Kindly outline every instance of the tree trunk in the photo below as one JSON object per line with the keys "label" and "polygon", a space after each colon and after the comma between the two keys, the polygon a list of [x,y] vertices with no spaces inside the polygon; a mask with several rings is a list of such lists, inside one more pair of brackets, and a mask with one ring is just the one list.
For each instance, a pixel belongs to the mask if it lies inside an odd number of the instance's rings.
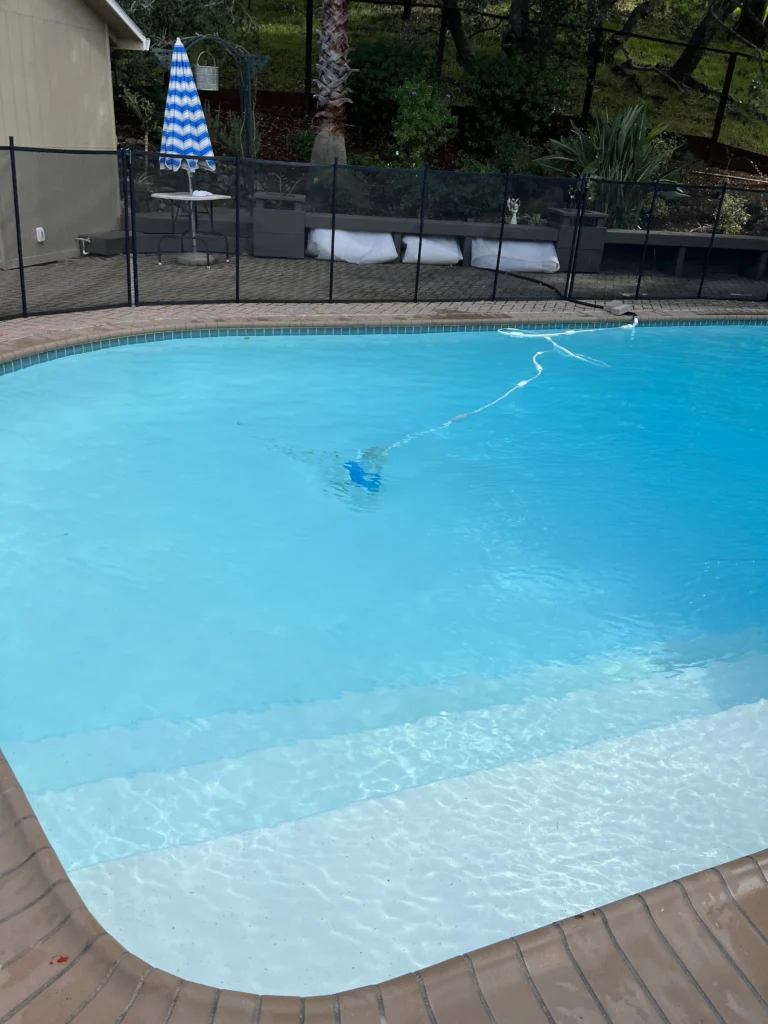
{"label": "tree trunk", "polygon": [[461,11],[458,4],[458,0],[440,0],[446,12],[446,22],[455,46],[459,65],[465,69],[471,66],[475,59],[475,55],[471,41],[466,33],[463,24]]}
{"label": "tree trunk", "polygon": [[681,84],[685,84],[689,82],[703,55],[702,47],[708,45],[712,40],[723,19],[729,15],[738,4],[738,0],[715,0],[705,15],[693,31],[686,46],[670,70],[670,76]]}
{"label": "tree trunk", "polygon": [[766,9],[766,0],[743,0],[739,17],[734,30],[736,36],[761,48],[765,46],[768,38],[768,30],[765,25]]}
{"label": "tree trunk", "polygon": [[530,10],[531,0],[511,0],[508,15],[506,27],[502,39],[502,49],[507,56],[526,45],[530,36]]}
{"label": "tree trunk", "polygon": [[[650,14],[658,5],[658,0],[643,0],[629,13],[622,26],[622,33],[631,33],[637,27],[638,23]],[[622,34],[614,34],[609,37],[604,45],[603,60],[610,60],[617,49],[628,41],[628,35]]]}
{"label": "tree trunk", "polygon": [[345,107],[350,101],[347,91],[347,83],[351,70],[349,62],[349,0],[323,0],[319,33],[320,50],[315,81],[317,108],[314,120],[316,130],[311,159],[313,163],[332,163],[336,158],[341,163],[346,163],[345,130]]}

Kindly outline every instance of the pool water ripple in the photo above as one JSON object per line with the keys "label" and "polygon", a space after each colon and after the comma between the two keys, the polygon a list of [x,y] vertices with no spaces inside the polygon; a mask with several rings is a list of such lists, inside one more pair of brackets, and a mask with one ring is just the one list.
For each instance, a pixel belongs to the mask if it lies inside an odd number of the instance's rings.
{"label": "pool water ripple", "polygon": [[[306,983],[340,987],[414,967],[768,843],[762,739],[768,683],[768,539],[763,526],[768,496],[768,331],[763,326],[641,327],[572,334],[561,343],[590,362],[550,349],[529,381],[542,338],[478,332],[393,336],[189,339],[103,350],[40,364],[0,377],[0,741],[51,838],[97,915],[151,959],[215,984],[282,985],[295,963],[276,918],[319,915],[336,938],[325,945],[320,924],[301,939]],[[205,969],[191,933],[218,935],[219,952]],[[219,924],[210,920],[218,889],[230,910]],[[181,946],[158,922],[180,919]],[[261,926],[258,907],[269,904],[272,924]],[[353,968],[362,955],[375,977]]]}

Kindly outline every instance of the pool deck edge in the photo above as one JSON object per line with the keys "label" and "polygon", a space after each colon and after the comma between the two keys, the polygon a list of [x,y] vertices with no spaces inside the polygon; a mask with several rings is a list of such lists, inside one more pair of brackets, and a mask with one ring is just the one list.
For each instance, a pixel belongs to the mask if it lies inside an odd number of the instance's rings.
{"label": "pool deck edge", "polygon": [[634,1024],[675,1020],[726,1022],[768,1022],[768,851],[725,864],[381,984],[313,998],[248,994],[202,986],[156,969],[128,952],[100,926],[80,898],[47,839],[7,760],[0,754],[0,1024],[318,1024],[563,1024],[576,1020],[594,1024]]}
{"label": "pool deck edge", "polygon": [[[466,328],[501,325],[532,327],[539,324],[626,324],[627,316],[614,317],[600,307],[583,306],[560,300],[539,301],[382,303],[336,304],[321,303],[176,305],[128,307],[11,319],[0,322],[0,365],[35,354],[119,337],[175,332],[230,330],[286,331],[314,328],[341,332],[356,328],[411,329],[429,327]],[[641,323],[693,324],[701,321],[768,322],[768,303],[751,302],[643,300],[633,305]]]}

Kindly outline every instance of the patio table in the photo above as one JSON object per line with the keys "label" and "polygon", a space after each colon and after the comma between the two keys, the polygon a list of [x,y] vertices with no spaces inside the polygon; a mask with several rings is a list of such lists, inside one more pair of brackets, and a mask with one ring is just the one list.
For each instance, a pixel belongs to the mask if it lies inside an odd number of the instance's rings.
{"label": "patio table", "polygon": [[[184,237],[187,233],[191,233],[192,243],[192,251],[197,252],[198,240],[205,246],[206,264],[210,268],[210,256],[207,243],[199,237],[201,233],[198,224],[198,205],[203,204],[209,205],[208,213],[211,225],[213,228],[213,204],[218,201],[229,200],[233,197],[222,194],[213,194],[197,195],[193,192],[162,192],[150,194],[152,198],[182,205],[186,203],[189,207],[189,216],[190,228],[182,233],[181,238],[182,253],[184,244]],[[229,262],[229,245],[227,237],[224,233],[211,230],[203,233],[213,236],[219,236],[225,240],[226,262]],[[161,264],[162,246],[163,239],[175,237],[175,234],[160,236],[157,248],[158,264]]]}

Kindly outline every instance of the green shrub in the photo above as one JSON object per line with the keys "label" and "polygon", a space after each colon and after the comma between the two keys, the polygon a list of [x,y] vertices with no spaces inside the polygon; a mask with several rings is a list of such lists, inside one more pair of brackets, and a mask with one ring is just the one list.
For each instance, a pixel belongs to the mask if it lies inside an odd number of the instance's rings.
{"label": "green shrub", "polygon": [[500,171],[507,171],[517,174],[529,174],[537,172],[537,160],[541,157],[542,150],[540,146],[516,133],[504,133],[494,143],[493,151],[495,164]]}
{"label": "green shrub", "polygon": [[564,99],[567,91],[567,78],[561,61],[542,56],[515,54],[509,57],[485,57],[477,59],[468,73],[467,88],[473,107],[466,130],[468,142],[480,153],[491,153],[498,139],[506,133],[529,133],[549,121]]}
{"label": "green shrub", "polygon": [[430,171],[427,180],[426,215],[428,219],[464,219],[469,214],[481,221],[499,221],[504,194],[505,175],[484,172],[474,173],[467,172],[459,174],[449,171]]}
{"label": "green shrub", "polygon": [[606,179],[606,183],[594,182],[590,189],[592,208],[608,213],[608,226],[618,228],[636,228],[647,190],[617,183],[638,183],[669,180],[660,173],[666,155],[657,150],[654,144],[665,128],[649,129],[645,109],[635,105],[611,117],[605,112],[593,117],[587,133],[573,123],[570,135],[559,140],[550,140],[550,153],[536,161],[539,165],[562,174]]}
{"label": "green shrub", "polygon": [[459,158],[458,170],[462,172],[477,173],[495,173],[500,170],[493,159],[483,159],[470,154],[464,154]]}
{"label": "green shrub", "polygon": [[352,102],[347,109],[348,123],[359,128],[364,135],[382,140],[390,135],[392,123],[397,113],[397,93],[406,81],[425,75],[425,55],[412,46],[393,42],[381,42],[361,45],[353,50],[351,60],[354,71],[349,80],[349,90]]}
{"label": "green shrub", "polygon": [[481,156],[476,153],[463,154],[459,162],[459,170],[484,173],[509,172],[515,174],[530,174],[537,173],[537,161],[542,151],[540,146],[516,133],[506,132],[488,146],[486,155]]}
{"label": "green shrub", "polygon": [[449,98],[439,86],[423,79],[413,78],[405,83],[396,93],[398,108],[393,127],[397,157],[401,163],[412,167],[422,163],[427,156],[433,153],[456,135],[457,119],[451,112]]}
{"label": "green shrub", "polygon": [[[224,155],[245,155],[246,141],[246,126],[244,118],[238,113],[231,111],[222,111],[220,106],[213,109],[208,102],[203,104],[210,137],[214,152]],[[254,124],[254,155],[258,155],[260,148],[260,139],[257,124]]]}
{"label": "green shrub", "polygon": [[636,105],[618,113],[612,118],[605,112],[592,118],[587,133],[573,122],[570,135],[559,140],[550,140],[550,152],[537,162],[548,169],[573,175],[597,177],[613,181],[641,182],[658,180],[664,156],[655,149],[654,141],[666,128],[649,129],[645,109]]}
{"label": "green shrub", "polygon": [[[370,215],[414,217],[418,215],[422,188],[422,175],[419,170],[391,167],[365,167],[347,164],[337,168],[336,181],[336,213],[360,216]],[[330,212],[333,201],[333,168],[317,168],[308,184],[307,199],[307,209],[314,211]]]}
{"label": "green shrub", "polygon": [[726,192],[723,198],[718,225],[718,233],[731,234],[738,234],[742,232],[749,219],[749,215],[745,199],[731,192]]}
{"label": "green shrub", "polygon": [[654,150],[660,157],[660,170],[662,174],[675,174],[682,164],[691,159],[691,155],[687,150],[686,137],[665,129],[657,134],[652,144]]}
{"label": "green shrub", "polygon": [[291,153],[299,162],[310,162],[314,138],[314,132],[310,129],[302,129],[289,133],[286,137],[286,145]]}
{"label": "green shrub", "polygon": [[529,214],[520,214],[518,217],[518,223],[522,225],[537,226],[542,226],[546,225],[546,218],[541,212],[534,212]]}
{"label": "green shrub", "polygon": [[365,151],[360,153],[352,154],[348,154],[348,164],[353,166],[370,167],[386,167],[391,166],[389,162],[374,152]]}

